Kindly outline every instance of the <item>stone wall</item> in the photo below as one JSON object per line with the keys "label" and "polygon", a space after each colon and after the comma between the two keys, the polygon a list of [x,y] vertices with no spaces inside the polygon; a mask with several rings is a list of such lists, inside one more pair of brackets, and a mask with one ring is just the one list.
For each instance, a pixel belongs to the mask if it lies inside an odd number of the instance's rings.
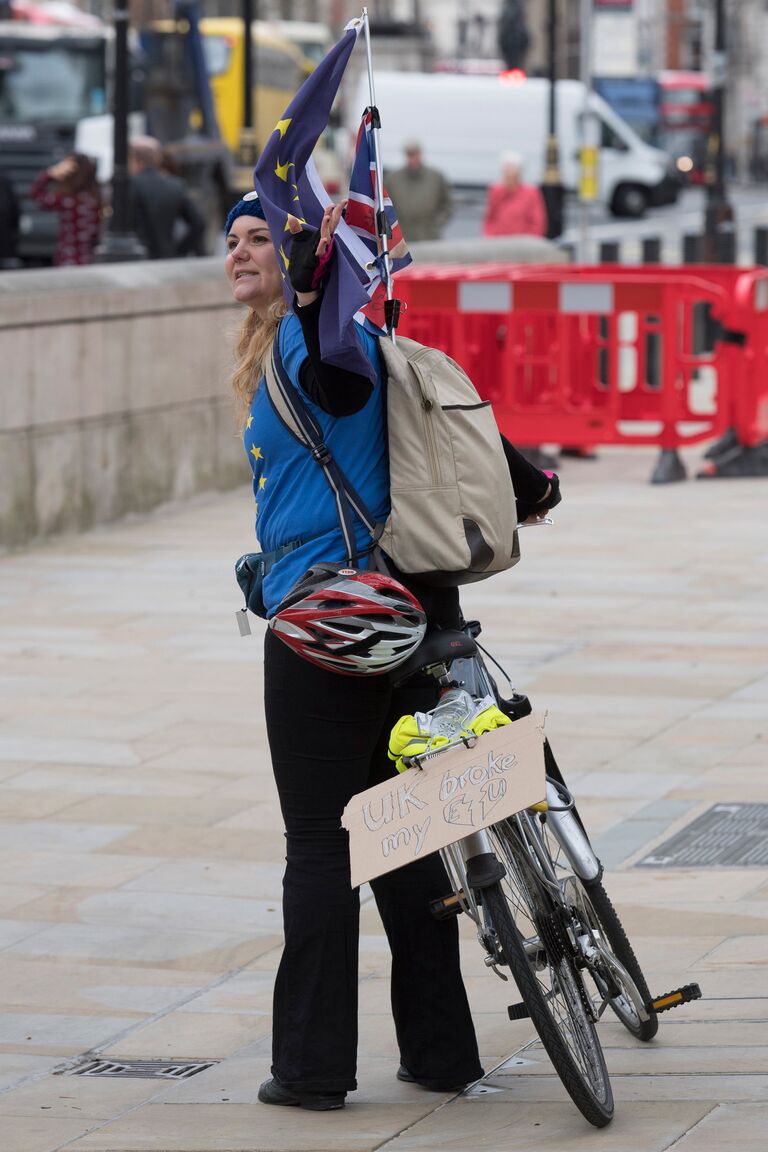
{"label": "stone wall", "polygon": [[231,338],[241,316],[232,304],[219,259],[122,264],[81,268],[0,273],[0,547],[13,547],[60,532],[81,530],[132,512],[145,512],[163,502],[248,481],[249,472],[242,450],[228,384]]}
{"label": "stone wall", "polygon": [[[243,314],[231,301],[219,258],[197,260],[129,263],[81,268],[0,272],[0,548],[16,547],[60,532],[75,531],[204,491],[232,487],[249,479],[228,383],[232,340]],[[532,236],[413,244],[414,255],[424,262],[474,263],[485,257],[522,263],[564,260],[564,254],[547,241]]]}

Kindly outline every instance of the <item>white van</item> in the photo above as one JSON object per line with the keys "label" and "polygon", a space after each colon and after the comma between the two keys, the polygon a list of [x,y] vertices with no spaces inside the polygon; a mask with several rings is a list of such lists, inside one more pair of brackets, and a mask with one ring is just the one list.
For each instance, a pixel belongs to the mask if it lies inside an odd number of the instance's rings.
{"label": "white van", "polygon": [[[531,78],[510,80],[508,76],[461,75],[440,73],[382,72],[375,74],[376,99],[382,122],[381,141],[384,166],[392,168],[403,165],[403,142],[415,138],[423,144],[425,162],[442,171],[455,187],[485,187],[499,180],[499,157],[503,151],[517,151],[524,159],[523,179],[530,184],[542,184],[548,128],[549,82],[545,79]],[[648,206],[676,202],[681,186],[669,155],[648,145],[595,93],[591,93],[588,107],[598,120],[600,132],[599,196],[616,216],[641,216]],[[585,86],[576,80],[557,81],[557,129],[562,180],[569,192],[578,189],[580,130],[585,104]],[[367,76],[362,76],[355,101],[348,102],[349,128],[354,131],[368,99]]]}

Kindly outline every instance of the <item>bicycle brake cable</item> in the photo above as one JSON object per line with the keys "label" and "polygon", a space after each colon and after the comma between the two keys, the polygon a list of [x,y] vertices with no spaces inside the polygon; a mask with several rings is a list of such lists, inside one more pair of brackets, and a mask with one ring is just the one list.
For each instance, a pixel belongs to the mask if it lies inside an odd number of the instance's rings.
{"label": "bicycle brake cable", "polygon": [[504,677],[510,688],[514,691],[514,685],[506,671],[503,667],[487,649],[476,640],[475,643],[482,653],[497,667]]}

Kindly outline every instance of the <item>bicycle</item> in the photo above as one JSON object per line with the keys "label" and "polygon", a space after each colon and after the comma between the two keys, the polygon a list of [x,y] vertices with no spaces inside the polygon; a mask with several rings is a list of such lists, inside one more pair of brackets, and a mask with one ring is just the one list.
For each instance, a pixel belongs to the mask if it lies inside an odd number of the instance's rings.
{"label": "bicycle", "polygon": [[[659,1012],[700,997],[699,985],[689,985],[653,1000],[629,940],[602,883],[603,870],[549,744],[545,740],[546,801],[440,849],[452,891],[431,906],[438,919],[465,913],[474,921],[487,964],[505,981],[512,974],[523,1001],[507,1008],[511,1020],[530,1017],[560,1079],[577,1108],[597,1128],[610,1123],[614,1110],[612,1089],[596,1025],[608,1006],[634,1037],[649,1042],[657,1032]],[[407,663],[396,670],[398,684],[418,673],[430,673],[444,691],[462,685],[476,703],[490,695],[512,722],[533,711],[528,697],[516,692],[505,700],[485,664],[477,640],[481,630],[478,621],[465,622],[461,631],[431,632]],[[446,744],[403,759],[405,765],[417,767],[461,743],[471,747],[477,738],[467,737],[460,722]]]}

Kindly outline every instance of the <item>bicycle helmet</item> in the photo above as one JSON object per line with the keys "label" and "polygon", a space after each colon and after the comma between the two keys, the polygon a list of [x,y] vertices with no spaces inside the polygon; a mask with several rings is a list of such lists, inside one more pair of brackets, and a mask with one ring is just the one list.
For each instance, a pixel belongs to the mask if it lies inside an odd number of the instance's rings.
{"label": "bicycle helmet", "polygon": [[387,575],[328,565],[317,565],[310,569],[286,596],[268,624],[274,633],[298,654],[315,665],[341,674],[357,676],[386,673],[403,663],[419,646],[426,630],[426,616],[420,603],[402,584]]}

